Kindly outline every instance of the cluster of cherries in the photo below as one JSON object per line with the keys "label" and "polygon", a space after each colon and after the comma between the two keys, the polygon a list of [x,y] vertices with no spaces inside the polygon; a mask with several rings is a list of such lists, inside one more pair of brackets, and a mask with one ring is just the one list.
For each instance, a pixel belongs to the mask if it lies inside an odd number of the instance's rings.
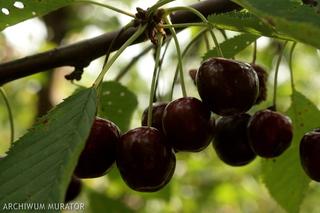
{"label": "cluster of cherries", "polygon": [[[142,121],[142,126],[131,130],[121,135],[117,126],[110,121],[99,118],[95,118],[90,135],[81,154],[66,195],[66,202],[75,198],[80,191],[81,184],[78,178],[93,178],[106,175],[115,161],[122,178],[130,188],[137,191],[146,192],[156,191],[164,187],[170,180],[174,174],[176,162],[175,152],[198,152],[206,148],[213,139],[213,146],[219,158],[228,165],[235,166],[245,165],[254,160],[257,155],[266,158],[271,158],[279,156],[290,146],[293,134],[291,122],[289,118],[277,112],[267,109],[256,112],[253,116],[246,113],[252,106],[266,99],[266,82],[267,74],[265,70],[256,65],[223,58],[210,58],[202,63],[197,72],[195,78],[196,85],[202,101],[193,97],[183,97],[167,103],[154,103],[152,107],[152,122],[151,127],[147,126],[147,109],[143,112]],[[304,145],[303,154],[314,151],[310,145]],[[212,112],[220,116],[216,121],[212,115]],[[315,136],[306,136],[308,141]],[[320,138],[320,133],[317,131],[317,139]],[[303,164],[308,166],[308,160]]]}

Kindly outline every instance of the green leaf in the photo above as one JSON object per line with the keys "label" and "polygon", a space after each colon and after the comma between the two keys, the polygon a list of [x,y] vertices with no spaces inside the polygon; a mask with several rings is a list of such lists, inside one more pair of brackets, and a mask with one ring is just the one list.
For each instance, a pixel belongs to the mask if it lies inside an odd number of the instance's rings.
{"label": "green leaf", "polygon": [[[232,58],[248,46],[253,42],[259,38],[259,36],[250,34],[243,34],[236,36],[227,40],[220,44],[223,54],[225,58]],[[205,60],[211,57],[216,57],[218,56],[216,47],[210,50],[204,55],[203,60]]]}
{"label": "green leaf", "polygon": [[107,195],[90,190],[88,194],[90,210],[91,210],[92,213],[98,212],[119,213],[117,212],[126,213],[130,213],[134,212],[134,211],[125,205],[125,203],[120,200],[108,197]]}
{"label": "green leaf", "polygon": [[320,49],[320,14],[317,13],[315,9],[297,2],[290,0],[280,0],[282,1],[274,0],[232,0],[247,9],[252,13],[257,16],[266,24],[273,28],[278,34],[288,38],[308,44]]}
{"label": "green leaf", "polygon": [[277,37],[277,36],[274,31],[255,16],[250,13],[243,11],[232,11],[232,12],[217,14],[210,15],[208,18],[209,22],[218,27],[223,29],[235,31],[244,32],[257,35],[262,35],[272,37]]}
{"label": "green leaf", "polygon": [[64,6],[71,4],[75,0],[17,0],[19,1],[13,0],[2,0],[0,3],[0,31],[8,27],[28,19],[39,16],[45,15],[45,14]]}
{"label": "green leaf", "polygon": [[107,82],[103,82],[101,92],[101,99],[99,109],[99,116],[110,120],[116,124],[120,129],[123,132],[127,131],[129,128],[132,116],[138,104],[136,95],[127,88],[119,83],[115,81],[109,81]]}
{"label": "green leaf", "polygon": [[[2,211],[4,205],[10,203],[44,203],[46,207],[50,203],[63,203],[66,190],[77,162],[79,156],[85,144],[86,138],[88,137],[96,112],[96,93],[95,89],[91,88],[82,91],[70,97],[39,120],[30,131],[17,141],[8,153],[7,157],[0,160],[0,208]],[[50,212],[48,209],[43,212]]]}
{"label": "green leaf", "polygon": [[262,164],[263,179],[269,191],[274,199],[286,210],[291,213],[299,212],[299,208],[305,196],[310,180],[306,175],[301,167],[299,153],[299,145],[301,139],[305,133],[319,126],[320,112],[314,104],[299,92],[294,91],[292,98],[292,104],[287,113],[288,116],[292,119],[294,131],[294,135],[292,144],[288,150],[281,156],[273,160],[264,160]]}

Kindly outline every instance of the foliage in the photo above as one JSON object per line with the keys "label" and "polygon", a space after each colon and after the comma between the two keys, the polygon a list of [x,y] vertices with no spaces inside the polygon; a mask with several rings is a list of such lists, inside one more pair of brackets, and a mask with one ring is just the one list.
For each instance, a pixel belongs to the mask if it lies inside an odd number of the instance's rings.
{"label": "foliage", "polygon": [[[138,210],[142,212],[170,212],[174,211],[191,212],[218,212],[229,208],[236,212],[277,212],[281,210],[271,201],[266,199],[267,194],[262,188],[256,187],[260,175],[270,194],[283,209],[290,213],[309,211],[300,208],[304,199],[310,197],[309,193],[315,197],[320,194],[318,186],[309,187],[310,180],[302,171],[299,158],[299,142],[304,133],[318,126],[317,122],[320,118],[320,113],[318,108],[319,100],[306,94],[293,90],[291,98],[291,105],[286,114],[291,117],[294,127],[294,137],[292,147],[277,159],[256,161],[254,165],[242,168],[234,168],[221,164],[213,151],[212,147],[200,153],[192,155],[177,154],[177,170],[171,183],[161,191],[153,194],[143,194],[130,191],[121,180],[115,168],[101,181],[106,183],[104,190],[89,181],[85,183],[85,192],[89,205],[88,211],[131,212]],[[141,121],[134,116],[134,112],[145,107],[145,103],[138,105],[138,101],[143,102],[148,93],[136,73],[129,73],[129,79],[124,86],[118,82],[112,81],[104,82],[99,93],[102,97],[97,101],[96,89],[91,88],[82,90],[68,98],[45,116],[38,120],[34,126],[12,146],[6,158],[0,160],[0,208],[7,202],[40,202],[45,203],[62,202],[69,181],[78,158],[89,132],[96,110],[99,116],[112,120],[124,132]],[[278,39],[301,42],[310,46],[301,46],[302,51],[308,60],[317,53],[315,49],[320,47],[320,19],[316,9],[293,0],[271,1],[255,0],[233,0],[245,8],[245,10],[212,15],[208,17],[209,22],[221,30],[241,32],[220,43],[225,58],[251,58],[251,51],[248,47],[259,38],[263,36]],[[0,30],[36,16],[41,16],[58,8],[73,4],[75,0],[27,0],[9,0],[0,2]],[[311,86],[319,83],[300,65],[296,65],[295,79],[302,91],[318,90]],[[202,45],[192,50],[198,51],[185,60],[189,63],[200,63],[201,57],[195,59],[193,55],[202,55],[204,59],[217,56],[216,48],[212,48],[203,54]],[[259,52],[257,61],[271,64],[274,56],[269,50],[277,44],[271,41],[267,47]],[[287,80],[279,84],[279,101],[285,101],[291,91]],[[102,25],[106,29],[110,29],[111,24],[119,25],[110,20],[120,20],[115,15],[106,21],[100,20],[98,25]],[[163,72],[178,61],[173,57],[167,57],[168,62],[164,63]],[[20,96],[13,98],[14,104],[25,92],[20,88]],[[134,4],[130,1],[120,1],[126,5]],[[271,96],[264,105],[270,104]],[[84,22],[92,24],[98,20]],[[77,14],[82,18],[82,11]],[[188,88],[194,88],[191,83]]]}

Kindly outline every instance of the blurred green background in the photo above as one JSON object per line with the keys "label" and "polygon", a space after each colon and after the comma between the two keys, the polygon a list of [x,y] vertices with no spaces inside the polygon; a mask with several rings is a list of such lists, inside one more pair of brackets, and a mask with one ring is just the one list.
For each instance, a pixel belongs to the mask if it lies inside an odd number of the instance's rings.
{"label": "blurred green background", "polygon": [[[76,201],[85,203],[85,212],[204,212],[227,213],[254,212],[264,213],[284,212],[269,195],[259,176],[260,172],[260,158],[245,167],[231,167],[220,161],[210,144],[207,149],[199,153],[178,153],[176,170],[174,176],[168,185],[160,191],[155,193],[141,193],[135,192],[128,188],[122,180],[115,166],[109,174],[100,178],[84,180],[84,186],[81,194]],[[61,9],[41,19],[33,19],[9,28],[0,33],[0,62],[8,61],[28,55],[102,34],[117,29],[130,20],[105,9],[87,5],[74,5],[76,6]],[[77,86],[65,80],[63,76],[74,70],[69,67],[63,67],[52,71],[38,74],[8,83],[4,87],[8,95],[13,110],[16,134],[15,139],[23,135],[38,117],[73,93]],[[296,88],[316,104],[320,106],[320,78],[318,78],[320,63],[320,52],[309,46],[298,44],[294,53],[293,69]],[[153,69],[153,56],[151,51],[138,61],[120,81],[137,95],[139,102],[138,107],[131,122],[131,128],[138,127],[140,123],[140,118],[148,103],[150,83]],[[269,71],[268,88],[268,100],[253,108],[251,112],[270,106],[272,98],[274,69],[281,42],[262,37],[258,41],[258,50],[257,63],[265,67]],[[165,100],[170,88],[177,61],[174,45],[170,44],[168,52],[165,58],[159,84],[158,97]],[[290,104],[290,79],[288,65],[288,47],[280,67],[278,89],[278,109],[284,113]],[[206,51],[206,44],[202,41],[194,46],[184,60],[188,95],[198,97],[197,91],[191,79],[187,74],[187,70],[199,67],[203,56]],[[129,47],[107,74],[106,80],[112,80],[131,60],[135,56],[151,43],[147,42]],[[4,154],[9,149],[10,132],[7,111],[3,100],[0,99],[0,155]],[[320,206],[319,202],[320,190],[319,184],[313,182],[304,202],[301,208],[301,212],[315,213],[320,212]],[[102,66],[103,57],[94,61],[86,68],[81,81],[75,83],[84,86],[91,86]],[[108,2],[124,9],[133,11],[136,6],[145,7],[155,2],[122,0]],[[190,28],[179,33],[179,40],[183,49],[200,28]],[[252,45],[236,56],[240,61],[252,62]],[[178,98],[182,95],[178,84],[175,89],[174,97]],[[190,4],[196,1],[176,1],[176,4]],[[219,40],[223,41],[220,31],[216,31]],[[227,32],[228,38],[237,34],[233,32]]]}

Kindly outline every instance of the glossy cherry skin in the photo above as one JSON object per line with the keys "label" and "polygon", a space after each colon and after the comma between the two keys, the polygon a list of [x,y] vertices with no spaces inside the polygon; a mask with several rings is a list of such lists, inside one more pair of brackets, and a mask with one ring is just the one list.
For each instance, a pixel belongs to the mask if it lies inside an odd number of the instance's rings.
{"label": "glossy cherry skin", "polygon": [[164,132],[169,144],[173,147],[175,151],[183,151],[198,152],[206,148],[209,144],[213,136],[214,128],[214,121],[210,117],[211,113],[209,109],[199,100],[195,98],[191,97],[184,97],[173,101],[168,104],[165,109],[163,115],[163,128]]}
{"label": "glossy cherry skin", "polygon": [[119,143],[117,143],[117,157],[116,162],[122,178],[131,189],[143,192],[152,192],[157,191],[164,187],[169,182],[173,175],[175,169],[176,161],[175,155],[170,147],[166,145],[163,135],[160,131],[155,128],[143,126],[138,128],[132,129],[121,136]]}
{"label": "glossy cherry skin", "polygon": [[115,124],[110,121],[97,117],[94,122],[92,126],[90,134],[86,142],[86,145],[79,158],[78,163],[74,172],[75,175],[80,178],[93,178],[102,176],[108,172],[112,166],[115,161],[116,157],[116,145],[120,137],[119,129]]}
{"label": "glossy cherry skin", "polygon": [[202,101],[209,106],[210,110],[216,114],[224,116],[237,114],[245,112],[250,109],[257,99],[259,90],[259,82],[257,74],[249,64],[229,59],[219,58],[210,58],[202,63],[198,70],[196,77],[197,88]]}
{"label": "glossy cherry skin", "polygon": [[82,184],[80,180],[77,178],[73,176],[68,186],[65,198],[65,203],[69,202],[75,199],[80,193],[82,188]]}
{"label": "glossy cherry skin", "polygon": [[320,164],[319,166],[320,158],[320,130],[318,129],[317,129],[312,131],[305,134],[302,139],[300,145],[300,158],[301,164],[306,174],[313,180],[320,182]]}
{"label": "glossy cherry skin", "polygon": [[[168,103],[166,102],[156,102],[158,103],[153,103],[152,108],[152,122],[151,126],[157,129],[161,132],[163,133],[162,124],[162,118],[164,110]],[[147,126],[148,114],[148,108],[146,108],[143,113],[142,118],[142,126]]]}
{"label": "glossy cherry skin", "polygon": [[252,68],[256,71],[259,81],[259,94],[258,96],[255,104],[258,104],[265,100],[266,100],[267,96],[267,85],[268,74],[264,68],[256,64],[251,64]]}
{"label": "glossy cherry skin", "polygon": [[239,114],[234,116],[228,116],[219,118],[216,123],[216,127],[215,136],[213,142],[213,146],[219,158],[224,162],[229,165],[234,166],[240,166],[245,165],[249,163],[255,159],[256,155],[251,148],[248,141],[247,132],[247,125],[251,116],[248,114]]}
{"label": "glossy cherry skin", "polygon": [[256,112],[251,118],[248,125],[248,136],[251,147],[255,153],[261,157],[270,158],[276,157],[280,155],[290,146],[292,139],[293,135],[293,131],[291,121],[289,117],[285,116],[280,113],[276,112],[267,109]]}

